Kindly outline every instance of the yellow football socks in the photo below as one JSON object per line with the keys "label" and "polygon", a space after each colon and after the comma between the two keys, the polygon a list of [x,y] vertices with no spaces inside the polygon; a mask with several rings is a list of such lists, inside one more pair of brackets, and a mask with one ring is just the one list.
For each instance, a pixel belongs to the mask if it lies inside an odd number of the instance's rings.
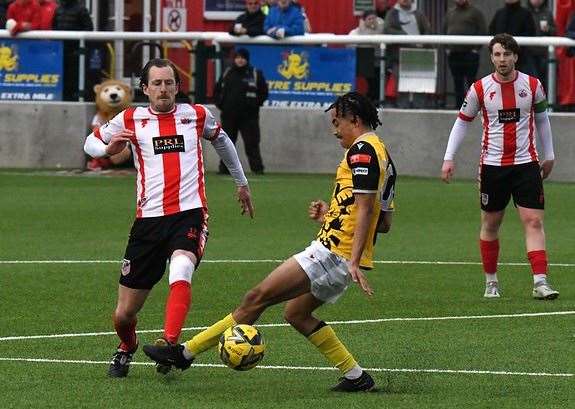
{"label": "yellow football socks", "polygon": [[229,327],[236,325],[236,322],[231,313],[205,330],[197,334],[190,340],[184,343],[185,349],[195,356],[204,351],[216,345],[222,333]]}
{"label": "yellow football socks", "polygon": [[336,367],[344,374],[349,371],[357,365],[357,363],[351,354],[341,342],[333,330],[328,324],[308,336],[308,340],[319,349],[319,350],[327,359],[331,363]]}

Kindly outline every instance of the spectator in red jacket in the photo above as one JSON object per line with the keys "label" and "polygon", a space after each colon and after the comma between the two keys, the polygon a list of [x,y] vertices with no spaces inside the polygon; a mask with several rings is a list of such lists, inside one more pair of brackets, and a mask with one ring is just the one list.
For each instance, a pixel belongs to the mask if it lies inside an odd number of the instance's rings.
{"label": "spectator in red jacket", "polygon": [[16,0],[8,6],[6,28],[12,36],[14,36],[23,31],[35,30],[39,29],[41,22],[41,7],[37,0]]}
{"label": "spectator in red jacket", "polygon": [[51,30],[52,28],[53,20],[56,9],[58,5],[55,0],[38,0],[40,7],[40,27],[37,29],[44,30]]}

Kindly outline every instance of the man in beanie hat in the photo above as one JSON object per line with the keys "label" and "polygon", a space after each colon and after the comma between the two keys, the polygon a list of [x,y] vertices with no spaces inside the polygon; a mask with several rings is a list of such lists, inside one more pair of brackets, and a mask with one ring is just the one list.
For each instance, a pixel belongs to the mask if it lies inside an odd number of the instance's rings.
{"label": "man in beanie hat", "polygon": [[[242,136],[246,153],[251,171],[257,174],[263,174],[264,169],[259,146],[261,136],[259,122],[259,109],[268,96],[268,90],[267,83],[262,72],[249,64],[250,55],[248,50],[244,48],[239,48],[235,52],[232,66],[226,70],[216,85],[215,94],[215,102],[221,113],[221,125],[235,145],[239,132]],[[228,170],[220,160],[219,173],[227,174]]]}

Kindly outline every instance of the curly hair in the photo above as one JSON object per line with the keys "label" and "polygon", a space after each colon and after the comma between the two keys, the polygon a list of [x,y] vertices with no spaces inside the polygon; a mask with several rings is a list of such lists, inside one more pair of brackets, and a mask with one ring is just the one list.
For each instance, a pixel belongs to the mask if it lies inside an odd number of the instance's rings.
{"label": "curly hair", "polygon": [[510,51],[518,55],[520,51],[520,47],[515,39],[509,34],[505,33],[501,33],[494,36],[489,43],[489,50],[492,54],[494,45],[498,43],[506,50]]}
{"label": "curly hair", "polygon": [[325,111],[326,113],[335,108],[336,116],[344,117],[347,115],[351,115],[354,117],[359,117],[364,125],[369,126],[370,128],[375,130],[378,126],[382,124],[378,116],[378,112],[376,106],[365,96],[357,92],[353,91],[338,97],[335,102],[328,107]]}

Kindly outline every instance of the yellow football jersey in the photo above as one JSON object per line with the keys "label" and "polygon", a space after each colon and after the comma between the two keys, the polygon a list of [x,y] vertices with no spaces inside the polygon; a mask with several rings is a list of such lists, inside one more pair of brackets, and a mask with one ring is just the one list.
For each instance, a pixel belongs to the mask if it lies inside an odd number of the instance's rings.
{"label": "yellow football jersey", "polygon": [[357,214],[354,193],[373,193],[377,195],[374,205],[374,209],[366,243],[360,262],[360,267],[369,269],[373,267],[373,248],[379,214],[381,210],[392,211],[394,206],[393,202],[395,179],[395,167],[383,143],[376,134],[371,132],[360,136],[346,152],[337,170],[334,190],[328,211],[317,238],[329,250],[347,259],[351,259],[352,246],[357,219]]}

